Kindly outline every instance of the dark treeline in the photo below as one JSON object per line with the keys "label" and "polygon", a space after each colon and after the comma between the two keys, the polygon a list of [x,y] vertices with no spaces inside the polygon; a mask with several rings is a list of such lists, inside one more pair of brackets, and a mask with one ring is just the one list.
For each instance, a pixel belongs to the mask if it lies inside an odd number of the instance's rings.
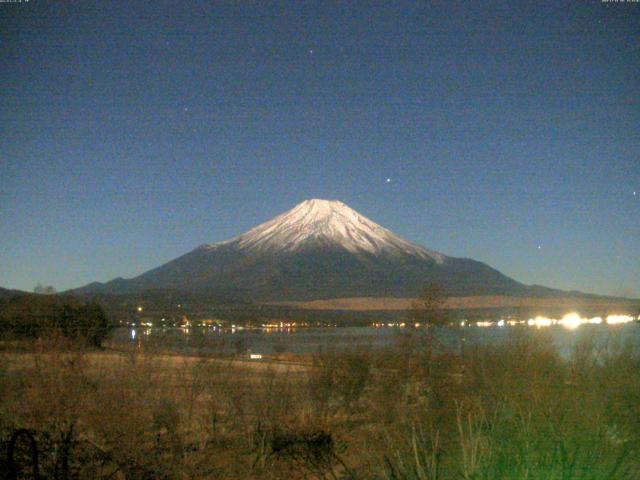
{"label": "dark treeline", "polygon": [[61,335],[66,338],[74,341],[78,340],[98,348],[107,336],[112,326],[102,307],[92,302],[85,303],[73,298],[68,297],[48,295],[29,294],[16,296],[0,301],[0,333],[4,338],[27,339],[33,339],[53,335]]}

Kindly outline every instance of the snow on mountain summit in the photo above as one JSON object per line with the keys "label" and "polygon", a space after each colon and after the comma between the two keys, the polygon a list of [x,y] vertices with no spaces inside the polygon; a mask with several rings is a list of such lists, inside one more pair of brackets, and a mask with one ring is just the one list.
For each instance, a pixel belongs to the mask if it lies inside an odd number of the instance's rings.
{"label": "snow on mountain summit", "polygon": [[244,250],[258,252],[296,251],[313,244],[336,245],[354,253],[363,252],[373,253],[406,254],[432,259],[438,263],[444,263],[445,256],[411,243],[363,216],[340,201],[311,199],[298,204],[292,209],[258,226],[239,236],[222,243],[233,244]]}

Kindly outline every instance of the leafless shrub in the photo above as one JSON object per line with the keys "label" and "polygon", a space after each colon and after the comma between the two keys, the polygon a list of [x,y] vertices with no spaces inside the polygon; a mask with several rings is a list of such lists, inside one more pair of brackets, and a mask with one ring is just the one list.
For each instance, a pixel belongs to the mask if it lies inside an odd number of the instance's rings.
{"label": "leafless shrub", "polygon": [[361,350],[352,350],[344,352],[327,352],[316,355],[313,359],[313,368],[308,377],[308,385],[311,396],[317,404],[318,410],[321,414],[326,412],[331,405],[331,400],[338,399],[347,413],[352,413],[372,377],[371,366],[371,360],[368,352]]}
{"label": "leafless shrub", "polygon": [[339,479],[338,469],[350,476],[347,478],[354,478],[338,454],[338,447],[331,433],[321,430],[289,430],[275,427],[261,433],[258,437],[260,441],[259,448],[262,462],[285,462],[294,469],[309,474],[311,478],[324,479]]}

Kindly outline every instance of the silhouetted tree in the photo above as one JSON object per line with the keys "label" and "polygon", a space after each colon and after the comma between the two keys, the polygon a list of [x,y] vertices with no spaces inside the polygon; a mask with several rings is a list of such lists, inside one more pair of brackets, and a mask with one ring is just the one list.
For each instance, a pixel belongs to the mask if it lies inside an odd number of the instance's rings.
{"label": "silhouetted tree", "polygon": [[48,285],[44,286],[40,283],[39,283],[34,287],[33,292],[39,294],[52,295],[58,292],[56,290],[53,286]]}
{"label": "silhouetted tree", "polygon": [[421,295],[417,299],[413,301],[409,310],[408,315],[411,322],[423,324],[427,326],[440,326],[448,324],[448,316],[445,308],[447,298],[445,290],[440,284],[434,283],[430,283],[423,288]]}

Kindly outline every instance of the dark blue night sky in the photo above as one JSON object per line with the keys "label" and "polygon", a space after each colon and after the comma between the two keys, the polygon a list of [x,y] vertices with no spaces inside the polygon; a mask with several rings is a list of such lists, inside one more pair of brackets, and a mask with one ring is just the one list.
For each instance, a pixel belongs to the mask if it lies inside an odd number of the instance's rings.
{"label": "dark blue night sky", "polygon": [[305,2],[30,1],[0,4],[0,286],[30,290],[38,282],[64,289],[119,276],[131,277],[205,244],[228,239],[308,198],[338,199],[409,240],[447,254],[481,260],[522,282],[608,294],[640,297],[640,3],[587,1]]}

